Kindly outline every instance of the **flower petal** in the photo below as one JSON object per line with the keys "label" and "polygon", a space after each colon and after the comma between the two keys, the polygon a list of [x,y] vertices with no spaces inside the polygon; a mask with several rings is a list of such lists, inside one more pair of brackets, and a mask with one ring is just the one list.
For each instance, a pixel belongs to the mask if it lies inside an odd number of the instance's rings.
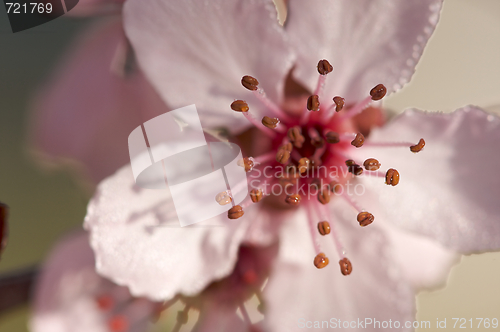
{"label": "flower petal", "polygon": [[[400,321],[402,328],[405,321],[413,320],[414,308],[414,295],[391,258],[392,253],[387,243],[387,238],[382,231],[375,226],[368,229],[362,229],[342,217],[342,212],[349,211],[349,207],[344,202],[338,202],[334,211],[338,211],[334,219],[335,231],[341,237],[349,258],[353,265],[353,270],[350,276],[342,276],[338,263],[339,258],[335,253],[329,237],[322,238],[323,250],[330,261],[329,265],[319,271],[313,264],[314,253],[311,240],[305,234],[309,233],[305,216],[300,215],[284,224],[282,229],[279,256],[264,292],[267,311],[266,315],[267,327],[273,331],[303,331],[308,321],[320,321],[318,331],[330,330],[330,323],[335,324],[334,319],[356,323],[350,328],[362,330],[358,323],[358,319],[364,323],[366,317],[380,321]],[[374,327],[368,324],[368,329]]]}
{"label": "flower petal", "polygon": [[236,131],[244,128],[248,123],[241,114],[231,111],[230,104],[236,99],[246,99],[252,109],[257,109],[260,105],[249,91],[242,87],[240,82],[243,75],[251,75],[258,79],[270,98],[278,103],[283,87],[285,77],[292,65],[292,57],[284,38],[284,34],[277,21],[276,12],[272,1],[235,1],[229,2],[220,0],[205,2],[191,0],[179,2],[148,0],[129,0],[124,7],[125,30],[136,52],[140,64],[159,93],[174,108],[195,104],[202,116],[202,126],[225,126]]}
{"label": "flower petal", "polygon": [[[109,312],[99,309],[96,299],[100,292],[112,294],[122,299],[125,303],[129,303],[130,295],[126,288],[117,286],[98,275],[95,271],[94,256],[88,242],[88,233],[80,231],[66,237],[56,246],[44,267],[36,286],[34,296],[34,306],[33,315],[30,321],[30,330],[36,332],[64,332],[68,331],[81,332],[87,331],[108,332],[108,321],[111,317]],[[130,322],[140,330],[145,332],[147,325],[147,316],[152,315],[157,305],[144,299],[137,299],[130,307],[123,310]]]}
{"label": "flower petal", "polygon": [[368,0],[352,1],[348,0],[330,1],[315,0],[311,1],[291,0],[289,6],[286,29],[298,56],[297,64],[294,71],[294,76],[312,91],[315,86],[318,75],[315,67],[320,59],[328,59],[335,69],[327,79],[326,93],[328,98],[339,95],[345,98],[348,104],[354,103],[369,95],[369,90],[379,83],[385,84],[389,92],[398,90],[409,81],[425,46],[437,23],[441,6],[442,0],[404,1],[393,2],[382,0]]}
{"label": "flower petal", "polygon": [[363,182],[367,190],[378,194],[378,200],[366,200],[364,208],[378,210],[380,214],[377,218],[382,218],[406,229],[434,238],[446,246],[465,254],[474,252],[500,250],[500,218],[498,214],[500,191],[500,178],[497,173],[500,166],[500,154],[498,154],[498,143],[500,139],[500,119],[473,106],[468,106],[451,113],[428,113],[416,110],[408,110],[381,129],[375,129],[370,138],[372,142],[384,142],[398,140],[418,143],[420,138],[424,138],[427,144],[422,151],[413,155],[408,149],[364,147],[355,152],[352,156],[376,157],[385,168],[396,168],[401,175],[400,183],[394,187],[384,185],[382,178],[367,178]]}
{"label": "flower petal", "polygon": [[127,285],[135,296],[146,296],[152,299],[167,300],[179,293],[188,296],[192,296],[204,289],[209,283],[230,274],[236,261],[239,246],[244,237],[249,223],[258,209],[247,209],[244,216],[236,220],[228,220],[226,213],[188,227],[180,227],[170,193],[167,189],[163,190],[142,189],[135,186],[131,169],[127,166],[118,171],[115,175],[102,182],[89,206],[84,226],[91,231],[91,243],[96,255],[98,272],[121,285]]}
{"label": "flower petal", "polygon": [[163,102],[138,70],[123,78],[111,73],[112,62],[127,45],[120,20],[111,20],[94,28],[86,33],[71,52],[49,84],[41,90],[33,104],[33,121],[30,142],[42,160],[51,164],[71,159],[80,162],[89,176],[96,183],[105,177],[110,175],[129,160],[127,141],[129,133],[143,122],[168,110]]}

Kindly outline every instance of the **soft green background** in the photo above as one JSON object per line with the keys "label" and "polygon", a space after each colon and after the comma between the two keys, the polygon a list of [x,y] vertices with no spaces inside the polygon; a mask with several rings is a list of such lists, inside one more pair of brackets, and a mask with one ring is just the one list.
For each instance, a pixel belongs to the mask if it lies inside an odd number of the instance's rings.
{"label": "soft green background", "polygon": [[[55,240],[66,231],[75,227],[81,227],[88,195],[78,187],[69,174],[62,172],[47,173],[36,166],[30,159],[25,140],[29,113],[27,107],[31,95],[36,87],[40,86],[76,33],[88,22],[82,19],[72,20],[62,18],[28,31],[12,34],[5,13],[4,7],[0,4],[0,201],[10,204],[10,242],[0,265],[0,273],[24,266],[41,262]],[[474,104],[493,110],[500,102],[500,0],[446,0],[440,24],[423,57],[412,83],[396,95],[387,98],[386,105],[397,111],[413,106],[430,110],[450,111],[465,104]],[[436,320],[447,319],[448,330],[453,330],[453,318],[500,318],[500,252],[466,257],[453,270],[446,288],[432,292],[423,292],[418,297],[418,319],[431,321],[434,328]],[[29,309],[22,308],[0,318],[0,332],[25,332]]]}

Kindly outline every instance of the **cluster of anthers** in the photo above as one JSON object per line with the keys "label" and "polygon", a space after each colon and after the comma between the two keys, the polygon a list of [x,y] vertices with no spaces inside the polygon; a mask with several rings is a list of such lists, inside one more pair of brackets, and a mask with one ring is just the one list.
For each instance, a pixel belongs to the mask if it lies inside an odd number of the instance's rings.
{"label": "cluster of anthers", "polygon": [[[349,158],[349,149],[357,149],[366,146],[408,147],[415,154],[424,148],[425,142],[422,138],[417,144],[405,142],[367,142],[361,132],[346,132],[345,128],[352,128],[352,118],[360,113],[375,101],[379,101],[386,95],[387,89],[383,84],[376,85],[367,97],[353,105],[347,106],[344,98],[335,95],[332,104],[325,106],[319,103],[327,75],[334,69],[327,60],[320,60],[317,66],[319,77],[314,93],[308,97],[303,111],[297,116],[293,116],[268,99],[256,78],[245,75],[240,82],[257,97],[275,117],[265,116],[259,122],[253,115],[247,102],[237,99],[230,105],[233,111],[242,113],[252,124],[271,140],[272,151],[256,157],[245,157],[240,164],[248,173],[263,165],[278,170],[271,179],[262,178],[249,184],[260,183],[251,189],[250,198],[239,205],[234,205],[228,212],[228,219],[236,219],[243,216],[245,208],[271,194],[269,187],[276,185],[280,186],[286,194],[283,200],[292,207],[305,203],[309,216],[308,220],[316,255],[313,261],[315,266],[320,269],[328,265],[330,259],[321,251],[318,241],[318,235],[325,236],[331,233],[339,258],[340,271],[344,275],[349,275],[352,271],[352,266],[335,231],[326,205],[330,202],[332,196],[336,195],[344,199],[358,212],[357,217],[360,226],[365,227],[371,224],[375,219],[372,213],[363,210],[342,190],[342,186],[352,178],[367,172],[371,175],[383,178],[386,185],[397,186],[400,180],[400,173],[391,167],[384,172],[380,171],[381,164],[376,158],[368,158],[363,163]],[[312,196],[308,194],[305,200],[299,189],[304,183],[318,191]],[[217,194],[216,200],[221,204],[231,203],[231,192]],[[333,169],[344,170],[333,175],[327,172],[321,172],[322,166],[324,170]],[[313,211],[318,215],[320,220],[313,220]]]}

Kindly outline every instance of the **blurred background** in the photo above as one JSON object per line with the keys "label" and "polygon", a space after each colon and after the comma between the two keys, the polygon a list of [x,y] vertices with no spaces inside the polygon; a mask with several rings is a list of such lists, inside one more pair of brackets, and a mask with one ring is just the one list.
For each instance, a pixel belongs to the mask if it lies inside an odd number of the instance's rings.
{"label": "blurred background", "polygon": [[[10,206],[10,234],[8,246],[0,262],[0,274],[42,263],[45,256],[58,238],[67,231],[81,226],[91,192],[79,185],[70,172],[65,170],[47,171],[38,166],[30,154],[26,139],[30,116],[28,105],[35,90],[43,85],[48,76],[76,37],[93,19],[60,18],[39,27],[13,34],[10,28],[4,6],[0,6],[0,200]],[[474,104],[493,112],[500,112],[500,0],[445,0],[440,23],[425,51],[412,82],[397,94],[388,98],[385,102],[386,107],[399,112],[411,106],[427,110],[448,112],[466,104]],[[464,257],[460,263],[453,268],[446,287],[438,290],[421,292],[417,298],[418,310],[417,319],[432,321],[448,319],[447,330],[453,330],[453,318],[495,318],[500,319],[500,253],[489,253]],[[27,321],[29,317],[29,306],[24,306],[0,317],[0,332],[27,332]]]}

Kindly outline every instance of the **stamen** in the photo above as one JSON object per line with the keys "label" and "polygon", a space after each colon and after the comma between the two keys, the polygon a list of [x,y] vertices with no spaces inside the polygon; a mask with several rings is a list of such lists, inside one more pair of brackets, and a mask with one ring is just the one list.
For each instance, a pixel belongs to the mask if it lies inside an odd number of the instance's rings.
{"label": "stamen", "polygon": [[224,191],[217,194],[215,199],[219,205],[226,205],[232,202],[232,199],[228,192],[229,191]]}
{"label": "stamen", "polygon": [[365,140],[364,136],[360,133],[357,133],[355,139],[351,141],[351,145],[355,146],[357,148],[361,148],[359,147],[363,146]]}
{"label": "stamen", "polygon": [[330,131],[325,134],[326,141],[331,144],[335,144],[340,142],[340,135],[337,133],[333,131]]}
{"label": "stamen", "polygon": [[345,161],[346,166],[348,167],[348,171],[354,175],[357,176],[361,175],[363,172],[363,168],[357,164],[356,163],[354,160],[350,159],[349,159]]}
{"label": "stamen", "polygon": [[268,128],[273,129],[274,129],[280,124],[280,120],[277,118],[271,118],[267,116],[264,116],[262,120],[262,124]]}
{"label": "stamen", "polygon": [[287,143],[286,143],[279,147],[279,149],[285,149],[287,151],[291,152],[293,149],[293,147],[291,143],[289,142]]}
{"label": "stamen", "polygon": [[327,189],[322,189],[318,195],[318,201],[324,205],[329,203],[330,201],[330,191]]}
{"label": "stamen", "polygon": [[340,268],[341,272],[344,276],[350,275],[352,271],[352,265],[350,261],[350,260],[345,257],[339,261]]}
{"label": "stamen", "polygon": [[417,153],[421,151],[424,148],[425,144],[425,140],[422,138],[421,138],[418,143],[417,145],[410,146],[410,150],[415,153]]}
{"label": "stamen", "polygon": [[183,311],[178,311],[177,319],[176,324],[172,330],[172,332],[179,332],[182,326],[188,322],[188,313],[190,309],[190,305],[188,304],[187,303]]}
{"label": "stamen", "polygon": [[[345,257],[345,251],[337,235],[334,225],[333,221],[330,225],[332,237],[337,253],[341,259],[342,258]],[[330,215],[330,213],[328,209],[325,205],[322,205],[317,202],[315,202],[314,206],[318,209],[319,215],[321,215],[326,219],[331,219],[329,215]],[[321,210],[323,210],[322,214]]]}
{"label": "stamen", "polygon": [[260,189],[252,189],[250,192],[250,197],[253,203],[256,203],[260,201],[263,197],[263,191]]}
{"label": "stamen", "polygon": [[234,205],[228,212],[228,218],[231,219],[237,219],[243,216],[244,214],[244,212],[241,206],[239,205]]}
{"label": "stamen", "polygon": [[400,177],[400,175],[398,171],[392,168],[388,170],[386,174],[386,184],[389,185],[395,186],[399,183]]}
{"label": "stamen", "polygon": [[330,234],[331,228],[330,230],[330,225],[328,221],[322,221],[318,223],[318,230],[320,234],[324,236],[325,235]]}
{"label": "stamen", "polygon": [[320,105],[319,99],[318,95],[312,95],[308,98],[307,103],[307,109],[310,111],[319,111]]}
{"label": "stamen", "polygon": [[260,164],[266,163],[274,159],[275,155],[275,153],[274,152],[271,152],[264,154],[254,158],[252,158],[253,163],[254,163],[253,167],[254,167]]}
{"label": "stamen", "polygon": [[253,124],[256,128],[260,130],[272,139],[274,139],[276,135],[276,133],[270,129],[262,125],[262,123],[261,123],[250,114],[250,112],[242,112],[242,113],[249,122]]}
{"label": "stamen", "polygon": [[386,95],[387,91],[386,87],[382,84],[379,84],[373,88],[372,89],[370,92],[371,99],[375,101],[381,100],[385,95]]}
{"label": "stamen", "polygon": [[249,111],[249,107],[247,103],[245,101],[241,100],[235,100],[230,106],[232,110],[236,111],[237,112],[247,112]]}
{"label": "stamen", "polygon": [[242,85],[249,90],[254,91],[256,91],[258,88],[259,83],[258,80],[251,76],[246,75],[245,77],[244,75],[241,81]]}
{"label": "stamen", "polygon": [[305,157],[302,157],[298,162],[298,169],[301,174],[305,173],[309,168],[310,170],[311,163],[310,159]]}
{"label": "stamen", "polygon": [[302,148],[304,141],[305,143],[305,139],[304,137],[301,133],[301,128],[298,126],[294,126],[288,130],[287,135],[288,138],[293,145],[298,148]]}
{"label": "stamen", "polygon": [[290,152],[284,148],[280,148],[276,154],[276,161],[282,164],[287,164],[290,158]]}
{"label": "stamen", "polygon": [[324,139],[321,137],[316,129],[311,127],[308,131],[309,135],[311,138],[311,144],[316,148],[320,148],[324,146]]}
{"label": "stamen", "polygon": [[241,167],[244,167],[246,173],[252,171],[255,165],[255,159],[251,157],[245,157],[244,159],[238,160],[237,165]]}
{"label": "stamen", "polygon": [[337,96],[333,98],[333,101],[335,106],[335,110],[337,113],[341,111],[343,108],[345,104],[345,99],[339,96]]}
{"label": "stamen", "polygon": [[357,216],[357,221],[359,222],[360,226],[364,227],[369,225],[374,221],[374,217],[371,213],[367,212],[360,212]]}
{"label": "stamen", "polygon": [[129,323],[127,318],[125,316],[121,315],[116,315],[109,320],[108,325],[110,331],[115,332],[123,332],[127,331],[129,327]]}
{"label": "stamen", "polygon": [[298,206],[301,200],[301,196],[298,194],[291,194],[293,195],[288,195],[285,200],[285,202],[293,206]]}
{"label": "stamen", "polygon": [[371,171],[375,171],[379,169],[381,165],[378,160],[377,160],[373,158],[368,158],[370,159],[365,160],[363,164],[366,170]]}
{"label": "stamen", "polygon": [[342,187],[337,181],[331,181],[329,184],[330,191],[333,193],[339,194]]}
{"label": "stamen", "polygon": [[314,265],[317,267],[315,268],[321,269],[327,266],[329,262],[329,260],[324,253],[320,252],[322,253],[317,254],[317,255],[314,259]]}
{"label": "stamen", "polygon": [[325,59],[318,61],[318,63],[317,68],[320,75],[326,75],[331,72],[333,71],[333,66]]}

